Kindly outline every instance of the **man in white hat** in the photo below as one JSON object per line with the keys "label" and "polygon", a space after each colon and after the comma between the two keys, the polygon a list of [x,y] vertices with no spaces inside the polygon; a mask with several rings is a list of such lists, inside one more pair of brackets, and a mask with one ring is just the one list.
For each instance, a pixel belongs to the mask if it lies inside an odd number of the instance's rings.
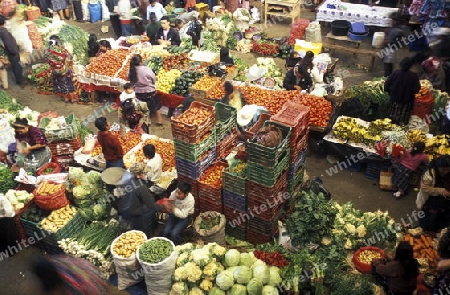
{"label": "man in white hat", "polygon": [[172,210],[172,204],[163,204],[165,205],[156,204],[154,197],[149,190],[148,182],[146,179],[146,167],[144,163],[134,163],[129,172],[122,168],[114,167],[106,169],[102,174],[102,180],[106,183],[117,187],[114,190],[114,196],[116,197],[115,206],[123,219],[130,223],[132,229],[139,230],[150,235],[156,223],[156,213],[159,211],[167,212]]}
{"label": "man in white hat", "polygon": [[266,108],[259,106],[252,104],[254,105],[246,105],[241,108],[237,113],[237,118],[239,137],[243,140],[245,136],[243,134],[244,131],[251,127],[258,121],[259,117],[262,113],[268,113],[268,110]]}

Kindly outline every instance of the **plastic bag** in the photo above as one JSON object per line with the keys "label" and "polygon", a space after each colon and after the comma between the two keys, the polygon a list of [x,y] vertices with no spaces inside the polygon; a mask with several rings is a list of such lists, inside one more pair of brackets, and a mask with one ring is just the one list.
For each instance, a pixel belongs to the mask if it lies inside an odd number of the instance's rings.
{"label": "plastic bag", "polygon": [[15,133],[13,128],[11,127],[7,118],[0,118],[0,151],[7,153],[8,151],[8,147],[10,144],[15,142]]}
{"label": "plastic bag", "polygon": [[33,46],[31,41],[29,37],[28,29],[24,22],[12,22],[11,24],[10,31],[13,36],[16,40],[18,47],[19,45],[20,51],[21,51],[29,53],[32,53],[33,49]]}
{"label": "plastic bag", "polygon": [[97,142],[97,137],[94,135],[91,134],[85,137],[85,143],[83,148],[82,151],[83,154],[90,154],[93,150],[95,146],[96,140]]}
{"label": "plastic bag", "polygon": [[82,8],[83,20],[85,21],[89,21],[90,19],[90,18],[89,1],[87,1],[83,0],[82,3]]}
{"label": "plastic bag", "polygon": [[15,212],[12,205],[11,204],[4,194],[0,194],[0,218],[7,217],[13,217],[15,216]]}
{"label": "plastic bag", "polygon": [[99,2],[101,2],[102,16],[102,22],[109,21],[110,19],[110,13],[105,0],[101,1]]}
{"label": "plastic bag", "polygon": [[90,22],[93,23],[94,23],[101,20],[102,18],[102,6],[100,2],[96,1],[90,1],[89,4]]}
{"label": "plastic bag", "polygon": [[153,264],[142,261],[139,257],[139,248],[136,255],[139,262],[142,267],[144,275],[147,288],[147,293],[154,295],[167,295],[171,289],[172,283],[172,276],[175,270],[178,254],[175,249],[175,245],[169,240],[165,238],[160,237],[151,239],[149,240],[158,239],[162,239],[167,241],[171,243],[173,247],[173,251],[171,255],[160,263]]}
{"label": "plastic bag", "polygon": [[331,198],[331,194],[325,186],[324,187],[323,180],[319,177],[313,177],[315,178],[311,179],[307,189],[308,191],[308,189],[312,191],[316,194],[323,193],[324,196],[326,200],[330,200]]}
{"label": "plastic bag", "polygon": [[[126,258],[116,255],[113,251],[114,246],[118,239],[122,237],[126,232],[115,239],[111,245],[111,254],[113,257],[115,267],[118,277],[118,284],[117,286],[119,290],[123,290],[138,283],[145,278],[141,275],[137,274],[142,274],[140,265],[135,254],[130,257]],[[134,232],[139,233],[145,236],[145,239],[148,239],[144,232],[134,230],[130,232]]]}

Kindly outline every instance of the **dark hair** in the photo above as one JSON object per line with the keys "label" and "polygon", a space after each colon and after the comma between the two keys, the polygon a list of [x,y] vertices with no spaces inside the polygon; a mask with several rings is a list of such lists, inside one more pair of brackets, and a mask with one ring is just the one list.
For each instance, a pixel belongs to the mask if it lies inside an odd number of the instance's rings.
{"label": "dark hair", "polygon": [[412,63],[418,63],[420,64],[427,59],[428,59],[429,56],[427,54],[420,52],[416,53],[411,59]]}
{"label": "dark hair", "polygon": [[313,65],[314,53],[311,51],[307,51],[305,55],[299,63],[299,65],[302,65],[306,67],[306,69],[311,69],[315,66]]}
{"label": "dark hair", "polygon": [[96,128],[97,128],[101,131],[107,131],[106,127],[108,122],[107,123],[107,119],[104,117],[100,117],[96,119],[94,124]]}
{"label": "dark hair", "polygon": [[148,144],[143,147],[143,152],[146,157],[150,159],[153,159],[155,157],[156,151],[155,146],[152,144]]}
{"label": "dark hair", "polygon": [[22,125],[27,126],[29,122],[28,121],[26,118],[16,118],[15,122],[13,123]]}
{"label": "dark hair", "polygon": [[135,113],[135,106],[131,99],[128,99],[124,101],[121,106],[122,106],[122,113],[123,117],[129,116]]}
{"label": "dark hair", "polygon": [[439,240],[438,249],[438,253],[441,258],[446,259],[450,258],[450,231],[447,227],[447,231],[443,234]]}
{"label": "dark hair", "polygon": [[183,23],[184,23],[184,21],[180,19],[176,19],[175,22],[175,26],[177,26]]}
{"label": "dark hair", "polygon": [[429,164],[427,170],[424,172],[428,171],[433,175],[435,176],[435,186],[437,187],[441,187],[443,186],[443,182],[442,178],[438,169],[441,168],[450,168],[450,155],[442,155],[437,158],[432,160]]}
{"label": "dark hair", "polygon": [[108,47],[106,48],[111,49],[111,45],[109,41],[105,40],[101,40],[98,42],[99,46]]}
{"label": "dark hair", "polygon": [[225,59],[229,57],[229,49],[225,47],[221,47],[220,50],[220,60],[223,61],[221,60]]}
{"label": "dark hair", "polygon": [[231,94],[234,90],[234,88],[231,82],[230,81],[226,81],[224,84],[225,95],[226,94]]}
{"label": "dark hair", "polygon": [[0,26],[2,26],[6,23],[6,19],[7,19],[4,15],[0,15]]}
{"label": "dark hair", "polygon": [[394,260],[396,260],[400,262],[403,267],[403,277],[407,279],[409,279],[417,277],[418,273],[418,263],[416,259],[414,259],[413,254],[413,247],[409,244],[410,243],[405,241],[401,241],[398,245],[396,249],[396,255]]}
{"label": "dark hair", "polygon": [[422,154],[425,149],[425,143],[420,141],[413,143],[413,145],[410,154],[413,156],[417,154]]}
{"label": "dark hair", "polygon": [[61,40],[60,39],[57,35],[52,35],[49,37],[50,45],[56,45],[61,46],[62,44]]}
{"label": "dark hair", "polygon": [[149,3],[153,3],[158,1],[157,0],[150,0]]}
{"label": "dark hair", "polygon": [[135,83],[137,82],[137,78],[136,67],[139,66],[142,61],[142,57],[138,54],[137,54],[133,56],[130,62],[130,67],[128,76],[129,80],[131,83]]}
{"label": "dark hair", "polygon": [[170,24],[170,20],[168,16],[164,16],[159,20],[161,21],[165,20],[169,22]]}
{"label": "dark hair", "polygon": [[297,66],[296,68],[298,73],[299,74],[301,74],[304,78],[307,74],[307,69],[305,65],[303,64],[302,63],[303,59]]}
{"label": "dark hair", "polygon": [[37,256],[39,257],[34,258],[32,262],[32,271],[34,275],[36,275],[42,284],[44,291],[49,292],[56,290],[63,285],[63,279],[62,279],[53,263],[46,258],[42,256]]}
{"label": "dark hair", "polygon": [[132,87],[131,83],[127,82],[128,83],[125,83],[123,87],[125,89],[123,90],[127,90],[131,88],[132,88]]}
{"label": "dark hair", "polygon": [[89,35],[88,44],[88,56],[91,57],[95,57],[99,49],[98,40],[96,34],[91,34]]}
{"label": "dark hair", "polygon": [[404,71],[408,71],[412,67],[413,63],[412,59],[408,57],[404,57],[400,63],[400,68]]}
{"label": "dark hair", "polygon": [[156,19],[156,13],[154,12],[150,12],[150,13],[149,17],[152,18],[150,17],[155,17]]}
{"label": "dark hair", "polygon": [[192,188],[191,184],[182,181],[178,183],[177,188],[182,192],[185,194],[190,193]]}
{"label": "dark hair", "polygon": [[97,44],[98,39],[96,34],[90,34],[88,40],[88,44],[90,45]]}

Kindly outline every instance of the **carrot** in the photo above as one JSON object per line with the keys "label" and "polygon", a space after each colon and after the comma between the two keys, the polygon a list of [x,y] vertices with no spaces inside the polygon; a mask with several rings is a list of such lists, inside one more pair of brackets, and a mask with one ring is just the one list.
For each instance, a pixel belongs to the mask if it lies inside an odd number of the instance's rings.
{"label": "carrot", "polygon": [[425,235],[421,235],[421,240],[424,244],[426,247],[426,248],[430,248],[430,242]]}
{"label": "carrot", "polygon": [[413,251],[416,252],[421,252],[419,251],[423,248],[422,247],[421,245],[417,243],[417,245],[416,243],[413,247]]}

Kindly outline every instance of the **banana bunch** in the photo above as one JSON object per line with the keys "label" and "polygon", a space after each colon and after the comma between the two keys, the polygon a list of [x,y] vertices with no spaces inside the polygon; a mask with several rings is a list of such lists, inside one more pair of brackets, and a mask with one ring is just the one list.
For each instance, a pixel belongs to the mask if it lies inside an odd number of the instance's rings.
{"label": "banana bunch", "polygon": [[407,134],[406,135],[407,139],[412,143],[419,142],[426,142],[427,138],[426,139],[426,135],[423,131],[419,130],[408,130]]}
{"label": "banana bunch", "polygon": [[166,93],[170,93],[170,92],[174,87],[176,78],[180,77],[182,73],[182,72],[176,69],[172,69],[168,71],[161,69],[158,74],[157,76],[156,83],[156,89],[162,92]]}
{"label": "banana bunch", "polygon": [[348,140],[352,135],[352,134],[356,132],[360,129],[364,127],[362,126],[356,122],[355,118],[345,117],[346,118],[341,118],[335,125],[333,129],[333,134],[336,138],[344,140]]}
{"label": "banana bunch", "polygon": [[449,139],[450,137],[447,135],[439,135],[431,138],[426,139],[425,142],[425,152],[432,157],[434,156],[450,154],[450,148]]}
{"label": "banana bunch", "polygon": [[368,129],[370,135],[374,136],[379,135],[384,131],[389,131],[400,128],[397,125],[393,124],[389,118],[385,118],[383,119],[378,119],[370,123]]}

